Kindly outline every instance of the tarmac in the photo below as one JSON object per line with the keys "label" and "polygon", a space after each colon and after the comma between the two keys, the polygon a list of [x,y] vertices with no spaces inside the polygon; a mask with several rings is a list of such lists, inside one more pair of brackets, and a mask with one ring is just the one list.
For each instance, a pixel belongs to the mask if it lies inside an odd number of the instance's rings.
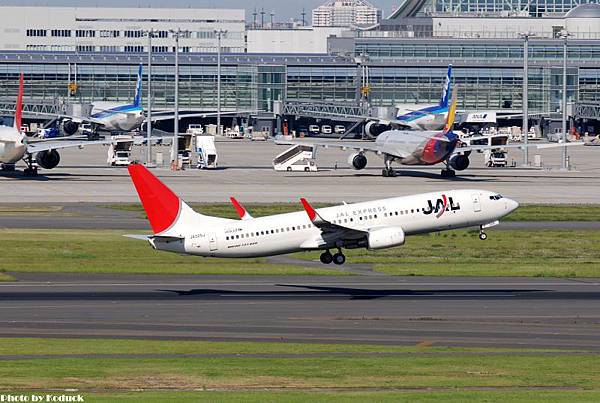
{"label": "tarmac", "polygon": [[[530,160],[534,162],[534,154],[540,154],[543,168],[484,168],[483,154],[473,153],[471,166],[453,179],[445,179],[440,176],[441,165],[432,167],[413,167],[397,166],[400,176],[393,178],[381,177],[382,159],[373,154],[368,154],[368,167],[358,172],[348,167],[347,160],[351,152],[331,148],[318,150],[317,161],[320,171],[315,173],[295,172],[275,172],[272,167],[272,158],[287,148],[270,142],[252,142],[248,140],[220,140],[216,143],[219,151],[219,168],[215,170],[188,169],[181,172],[172,172],[166,168],[155,168],[154,172],[188,202],[227,202],[232,194],[244,202],[297,202],[301,196],[316,202],[351,202],[398,196],[422,192],[469,188],[492,190],[523,203],[598,203],[600,180],[600,147],[568,147],[569,155],[574,171],[566,172],[559,171],[561,149],[530,150]],[[37,178],[25,178],[21,172],[0,173],[0,191],[2,203],[58,203],[77,202],[100,203],[138,202],[138,199],[125,168],[106,166],[107,147],[89,146],[83,149],[70,149],[61,151],[61,164],[53,170],[42,170]],[[510,150],[508,161],[517,165],[522,161],[521,151]],[[136,147],[133,154],[134,159],[144,161],[144,147]],[[159,152],[168,160],[169,147],[153,147],[154,156]]]}
{"label": "tarmac", "polygon": [[498,347],[524,347],[600,350],[598,331],[600,321],[600,279],[490,278],[411,277],[365,276],[341,277],[148,276],[17,273],[18,282],[0,284],[0,336],[133,338],[348,343]]}

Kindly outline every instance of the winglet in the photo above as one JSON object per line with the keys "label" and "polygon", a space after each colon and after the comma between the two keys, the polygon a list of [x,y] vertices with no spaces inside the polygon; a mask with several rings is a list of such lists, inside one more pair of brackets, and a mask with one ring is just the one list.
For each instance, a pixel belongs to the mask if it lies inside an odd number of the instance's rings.
{"label": "winglet", "polygon": [[248,212],[234,197],[230,197],[230,200],[237,212],[240,218],[240,219],[244,220],[253,218]]}
{"label": "winglet", "polygon": [[23,103],[24,83],[24,74],[21,72],[19,82],[19,90],[16,105],[14,124],[14,126],[20,133],[22,121],[22,107]]}
{"label": "winglet", "polygon": [[452,130],[453,125],[454,125],[457,106],[457,92],[458,87],[456,85],[455,87],[452,96],[452,102],[448,111],[446,122],[443,133],[447,133]]}
{"label": "winglet", "polygon": [[300,200],[310,220],[314,222],[317,217],[317,213],[314,209],[305,198],[301,198]]}

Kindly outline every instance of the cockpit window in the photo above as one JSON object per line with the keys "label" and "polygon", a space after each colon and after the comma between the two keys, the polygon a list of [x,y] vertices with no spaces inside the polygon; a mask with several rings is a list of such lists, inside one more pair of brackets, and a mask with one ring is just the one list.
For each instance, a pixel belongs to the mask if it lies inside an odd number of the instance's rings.
{"label": "cockpit window", "polygon": [[499,194],[495,194],[497,195],[493,195],[489,196],[490,200],[499,200],[503,198],[503,196]]}

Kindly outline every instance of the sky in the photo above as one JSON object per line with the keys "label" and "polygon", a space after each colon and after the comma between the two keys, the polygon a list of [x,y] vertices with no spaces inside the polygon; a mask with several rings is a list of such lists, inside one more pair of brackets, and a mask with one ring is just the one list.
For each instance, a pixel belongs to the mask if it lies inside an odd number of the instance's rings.
{"label": "sky", "polygon": [[[116,7],[120,6],[129,7],[184,7],[207,8],[243,8],[247,10],[246,17],[247,21],[251,21],[254,8],[259,11],[263,7],[266,13],[275,12],[275,21],[286,21],[292,18],[300,19],[303,6],[306,10],[307,18],[309,22],[312,9],[324,3],[326,0],[304,0],[300,1],[286,0],[173,0],[166,1],[162,0],[3,0],[1,5],[17,5],[30,6],[34,5],[45,6],[97,6]],[[401,3],[401,0],[370,0],[371,4],[383,10],[385,16],[389,15],[394,8]],[[265,22],[270,18],[265,15]]]}

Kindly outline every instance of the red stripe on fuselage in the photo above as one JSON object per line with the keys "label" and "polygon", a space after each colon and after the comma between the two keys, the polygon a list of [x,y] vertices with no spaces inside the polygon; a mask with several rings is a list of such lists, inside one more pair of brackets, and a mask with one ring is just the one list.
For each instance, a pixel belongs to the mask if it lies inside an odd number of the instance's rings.
{"label": "red stripe on fuselage", "polygon": [[447,157],[448,151],[447,147],[450,143],[445,139],[446,141],[439,140],[445,137],[444,133],[439,133],[433,138],[427,141],[427,142],[423,148],[423,152],[421,158],[424,163],[433,165],[441,162]]}

